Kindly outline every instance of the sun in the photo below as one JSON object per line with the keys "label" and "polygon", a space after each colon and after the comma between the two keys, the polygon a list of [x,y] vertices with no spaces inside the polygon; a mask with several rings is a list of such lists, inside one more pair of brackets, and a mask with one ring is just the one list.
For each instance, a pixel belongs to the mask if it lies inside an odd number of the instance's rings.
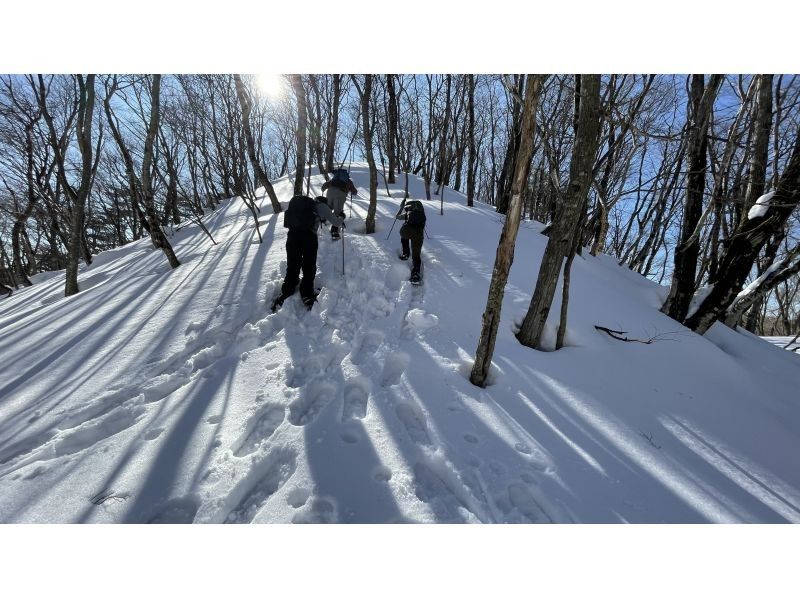
{"label": "sun", "polygon": [[270,100],[276,100],[282,98],[286,93],[286,83],[284,77],[279,74],[258,74],[256,77],[256,83],[260,92]]}

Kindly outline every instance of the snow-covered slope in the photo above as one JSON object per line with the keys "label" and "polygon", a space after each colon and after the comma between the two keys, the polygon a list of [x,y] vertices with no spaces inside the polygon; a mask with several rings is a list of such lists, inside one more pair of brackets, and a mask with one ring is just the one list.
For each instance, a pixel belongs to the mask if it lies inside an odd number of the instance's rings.
{"label": "snow-covered slope", "polygon": [[[295,295],[274,315],[267,309],[285,273],[283,218],[262,201],[262,245],[257,240],[252,218],[241,200],[231,200],[206,220],[217,246],[192,224],[172,237],[182,267],[173,271],[146,239],[102,254],[80,274],[81,294],[63,298],[63,275],[40,276],[36,285],[0,302],[0,522],[800,522],[800,397],[800,358],[751,335],[716,326],[704,338],[693,334],[657,311],[665,290],[603,256],[578,258],[574,263],[567,348],[546,354],[520,346],[512,331],[528,306],[545,240],[537,223],[523,223],[505,299],[491,387],[472,387],[467,378],[477,340],[502,219],[487,205],[466,208],[463,196],[447,188],[441,217],[438,199],[426,203],[429,237],[424,244],[425,284],[417,289],[408,283],[409,264],[398,260],[398,225],[386,240],[402,194],[402,175],[389,198],[380,184],[377,234],[363,235],[368,174],[364,165],[352,166],[361,198],[356,198],[343,245],[321,231],[318,265],[319,304],[307,313]],[[595,329],[597,324],[652,343],[623,343]],[[282,179],[275,188],[285,206],[293,185]],[[421,181],[410,178],[411,197],[425,197]],[[553,337],[557,304],[551,312]]]}

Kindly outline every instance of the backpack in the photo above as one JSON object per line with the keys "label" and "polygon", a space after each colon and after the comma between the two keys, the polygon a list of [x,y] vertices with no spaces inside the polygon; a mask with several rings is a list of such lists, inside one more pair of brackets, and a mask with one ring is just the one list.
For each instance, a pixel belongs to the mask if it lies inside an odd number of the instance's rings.
{"label": "backpack", "polygon": [[315,230],[318,217],[316,209],[316,201],[308,196],[302,195],[298,195],[293,197],[290,201],[284,216],[284,227],[291,229],[296,229],[310,231]]}
{"label": "backpack", "polygon": [[331,184],[336,187],[344,191],[347,191],[349,180],[350,182],[349,172],[345,169],[336,169],[332,171],[332,175]]}
{"label": "backpack", "polygon": [[412,201],[407,204],[406,209],[408,214],[407,223],[410,226],[420,228],[424,228],[426,221],[426,217],[422,203],[419,201]]}

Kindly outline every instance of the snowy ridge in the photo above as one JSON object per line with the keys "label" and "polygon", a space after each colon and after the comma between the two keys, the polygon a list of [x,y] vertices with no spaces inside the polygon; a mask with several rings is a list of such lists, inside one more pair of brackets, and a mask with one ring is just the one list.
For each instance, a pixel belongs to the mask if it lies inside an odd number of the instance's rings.
{"label": "snowy ridge", "polygon": [[[396,259],[399,225],[386,240],[402,195],[402,174],[389,197],[379,178],[378,233],[363,235],[368,173],[364,165],[353,165],[353,177],[360,191],[344,234],[345,273],[342,269],[342,245],[320,230],[317,286],[323,287],[317,305],[308,313],[294,295],[274,314],[267,309],[285,274],[285,228],[264,199],[260,219],[264,243],[258,244],[251,216],[241,201],[231,200],[206,220],[217,246],[192,224],[172,237],[182,266],[173,272],[146,239],[100,255],[80,276],[81,294],[63,299],[63,277],[48,275],[0,304],[0,521],[209,523],[448,522],[671,522],[800,521],[800,475],[791,458],[800,446],[800,407],[796,398],[800,359],[754,337],[718,326],[700,338],[658,312],[664,290],[604,256],[575,259],[566,349],[545,354],[519,346],[512,332],[528,305],[545,240],[537,223],[523,222],[504,305],[490,388],[480,390],[467,382],[502,219],[487,205],[466,208],[463,196],[447,188],[441,217],[438,198],[425,202],[429,235],[424,244],[425,285],[413,288],[408,281],[409,264]],[[655,341],[649,345],[620,342],[594,329],[596,324]],[[290,180],[275,183],[284,206],[292,194]],[[422,182],[411,176],[410,196],[424,198]],[[553,344],[558,306],[554,305],[549,324]],[[313,176],[311,186],[318,190],[323,177]]]}

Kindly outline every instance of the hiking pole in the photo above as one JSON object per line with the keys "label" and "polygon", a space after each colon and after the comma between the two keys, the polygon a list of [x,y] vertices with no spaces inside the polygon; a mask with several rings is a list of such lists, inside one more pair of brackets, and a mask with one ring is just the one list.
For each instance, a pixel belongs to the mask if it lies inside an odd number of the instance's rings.
{"label": "hiking pole", "polygon": [[394,219],[393,218],[393,223],[390,229],[389,235],[387,235],[387,241],[391,235],[392,232],[395,224],[398,218],[396,217],[402,212],[404,205],[406,201],[405,197],[401,202],[400,207]]}
{"label": "hiking pole", "polygon": [[344,222],[342,222],[341,232],[342,252],[342,274],[343,278],[346,278],[345,273],[345,259],[344,236],[344,231],[345,229]]}

